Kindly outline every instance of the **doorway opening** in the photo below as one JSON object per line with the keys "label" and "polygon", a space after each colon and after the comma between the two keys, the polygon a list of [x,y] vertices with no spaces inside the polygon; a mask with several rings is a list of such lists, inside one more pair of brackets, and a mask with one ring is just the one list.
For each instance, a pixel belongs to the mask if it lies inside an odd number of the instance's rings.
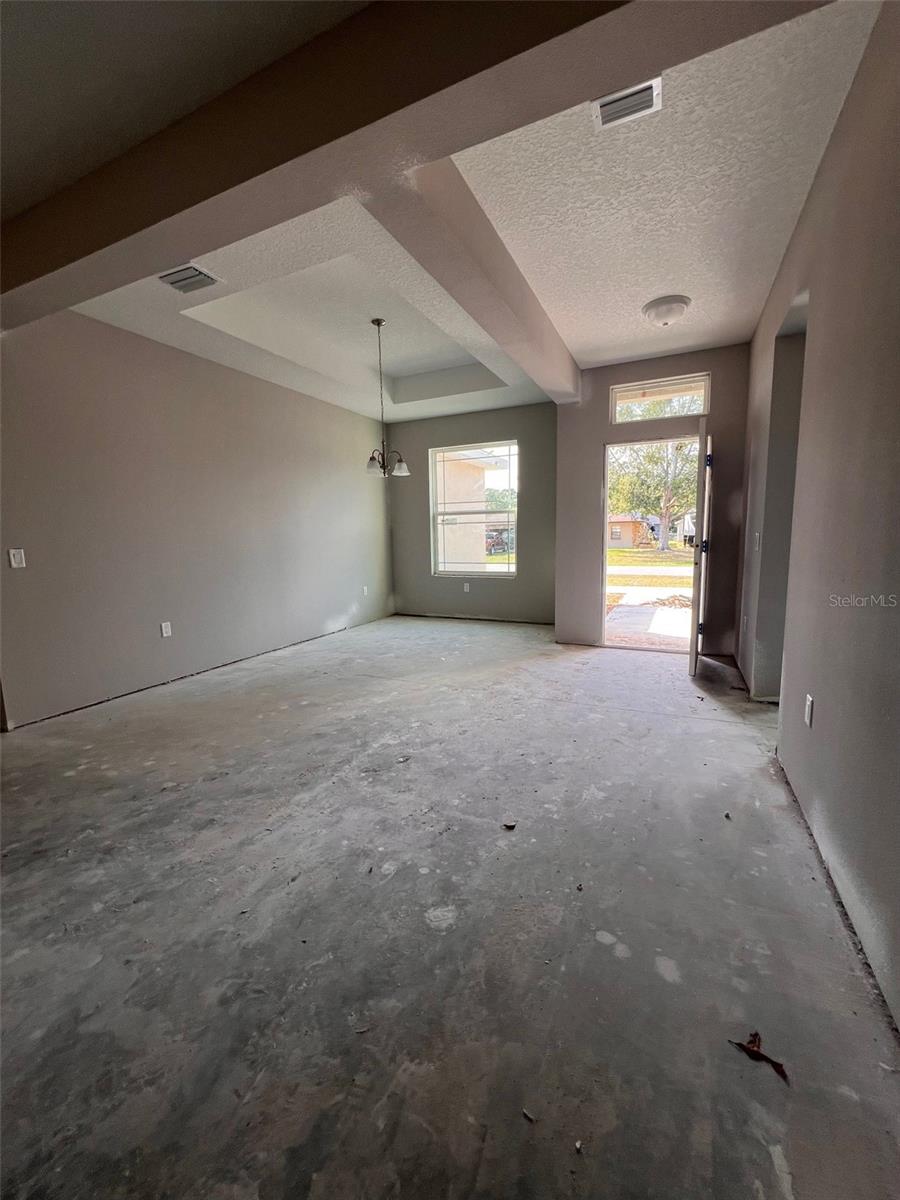
{"label": "doorway opening", "polygon": [[700,438],[690,436],[648,442],[607,445],[606,460],[606,510],[604,555],[603,638],[604,646],[668,651],[689,654],[696,642],[699,582],[700,534],[704,504],[697,485],[703,478],[699,468]]}

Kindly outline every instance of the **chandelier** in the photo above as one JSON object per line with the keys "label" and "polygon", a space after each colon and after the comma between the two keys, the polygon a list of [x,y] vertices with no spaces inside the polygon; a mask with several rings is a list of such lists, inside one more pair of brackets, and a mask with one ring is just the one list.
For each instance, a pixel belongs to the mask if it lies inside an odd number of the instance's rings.
{"label": "chandelier", "polygon": [[384,318],[373,318],[371,322],[377,329],[379,386],[382,434],[380,447],[373,450],[369,458],[366,469],[369,474],[379,474],[386,478],[391,475],[405,477],[410,475],[409,467],[398,450],[387,450],[384,414],[382,345],[381,331],[385,323]]}

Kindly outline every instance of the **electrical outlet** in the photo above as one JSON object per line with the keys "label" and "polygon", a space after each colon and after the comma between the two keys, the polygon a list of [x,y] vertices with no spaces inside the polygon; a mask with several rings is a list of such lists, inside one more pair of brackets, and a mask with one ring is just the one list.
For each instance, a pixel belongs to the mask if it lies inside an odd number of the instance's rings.
{"label": "electrical outlet", "polygon": [[742,616],[741,626],[741,630],[742,634],[745,634],[747,630],[747,626],[748,618],[746,614]]}
{"label": "electrical outlet", "polygon": [[163,638],[167,638],[172,636],[172,627],[170,622],[167,621],[160,624],[160,633]]}
{"label": "electrical outlet", "polygon": [[470,591],[470,586],[468,582],[464,582],[464,592],[467,593]]}
{"label": "electrical outlet", "polygon": [[808,693],[805,700],[804,721],[807,726],[811,728],[813,719],[813,710],[814,704],[813,697]]}
{"label": "electrical outlet", "polygon": [[756,531],[754,535],[754,546],[756,551],[759,551],[760,547],[760,532]]}
{"label": "electrical outlet", "polygon": [[364,597],[368,597],[368,587],[367,585],[363,585],[363,593]]}
{"label": "electrical outlet", "polygon": [[8,553],[9,563],[11,568],[23,568],[26,566],[25,553],[24,549],[20,548],[9,548]]}

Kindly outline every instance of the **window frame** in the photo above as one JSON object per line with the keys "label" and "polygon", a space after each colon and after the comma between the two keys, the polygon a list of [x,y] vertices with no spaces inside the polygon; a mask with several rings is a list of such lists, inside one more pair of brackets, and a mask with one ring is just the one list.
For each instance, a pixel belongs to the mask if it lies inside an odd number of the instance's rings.
{"label": "window frame", "polygon": [[[680,376],[666,376],[653,379],[630,382],[621,382],[610,386],[610,396],[609,419],[611,426],[622,427],[643,424],[647,422],[665,422],[698,419],[709,415],[711,400],[711,372],[702,371]],[[623,420],[617,419],[617,393],[642,388],[660,387],[685,383],[695,383],[703,380],[704,402],[702,409],[696,412],[652,417],[640,417]]]}
{"label": "window frame", "polygon": [[[519,445],[517,437],[494,439],[486,442],[446,446],[428,447],[429,482],[429,518],[431,575],[435,578],[460,578],[486,580],[515,580],[518,572],[519,539],[518,516],[518,471],[516,491],[517,503],[514,511],[515,545],[516,562],[511,570],[502,572],[476,571],[455,571],[440,569],[438,563],[438,518],[441,514],[437,511],[437,488],[436,455],[460,451],[488,449],[503,445],[516,447],[517,459],[519,455]],[[488,514],[491,510],[474,510],[476,514]],[[514,510],[493,510],[507,514]]]}

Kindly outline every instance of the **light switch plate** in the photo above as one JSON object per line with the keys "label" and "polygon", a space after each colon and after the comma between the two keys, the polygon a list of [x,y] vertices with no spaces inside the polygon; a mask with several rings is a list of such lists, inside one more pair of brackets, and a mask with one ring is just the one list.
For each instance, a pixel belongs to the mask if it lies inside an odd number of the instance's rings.
{"label": "light switch plate", "polygon": [[167,621],[160,624],[160,633],[163,638],[172,637],[172,628],[170,622]]}
{"label": "light switch plate", "polygon": [[23,548],[9,548],[8,553],[9,563],[12,568],[25,568],[26,565],[25,552]]}
{"label": "light switch plate", "polygon": [[807,694],[805,699],[804,720],[806,725],[811,728],[812,727],[814,703],[812,695]]}

